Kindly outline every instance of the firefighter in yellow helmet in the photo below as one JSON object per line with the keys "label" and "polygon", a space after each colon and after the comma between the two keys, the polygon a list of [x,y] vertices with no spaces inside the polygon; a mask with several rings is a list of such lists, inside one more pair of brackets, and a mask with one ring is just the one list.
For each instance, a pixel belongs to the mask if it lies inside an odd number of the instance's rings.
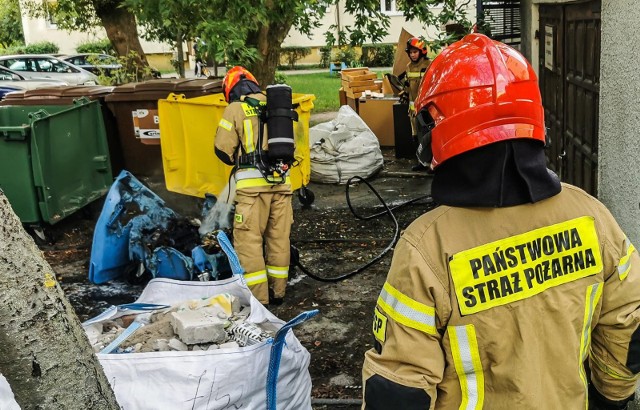
{"label": "firefighter in yellow helmet", "polygon": [[[215,141],[215,153],[225,164],[238,166],[235,172],[236,192],[233,236],[235,249],[245,272],[244,277],[254,296],[263,304],[280,304],[285,294],[290,260],[290,231],[293,220],[291,199],[292,193],[288,173],[281,183],[271,183],[266,180],[255,165],[248,160],[257,149],[260,123],[256,106],[264,103],[266,99],[253,75],[243,67],[237,66],[228,71],[223,81],[223,92],[228,104],[218,125]],[[266,151],[268,147],[265,126],[262,149]]]}
{"label": "firefighter in yellow helmet", "polygon": [[[412,37],[407,42],[405,50],[410,60],[407,65],[405,73],[401,74],[400,78],[404,80],[405,86],[404,92],[408,98],[409,102],[409,111],[408,113],[412,130],[412,137],[417,141],[418,128],[416,122],[415,100],[418,94],[418,90],[425,73],[430,65],[430,61],[427,55],[427,48],[425,42],[416,37]],[[425,166],[418,164],[411,169],[416,170],[426,170]]]}
{"label": "firefighter in yellow helmet", "polygon": [[419,148],[419,159],[435,168],[431,195],[440,206],[418,218],[404,232],[395,250],[388,276],[377,301],[373,321],[374,348],[366,352],[363,369],[364,410],[463,409],[623,409],[633,397],[640,371],[640,259],[636,250],[604,205],[577,187],[562,183],[546,168],[544,115],[536,75],[528,61],[514,49],[480,34],[471,34],[443,50],[433,61],[416,100],[423,144],[430,140],[432,155]]}

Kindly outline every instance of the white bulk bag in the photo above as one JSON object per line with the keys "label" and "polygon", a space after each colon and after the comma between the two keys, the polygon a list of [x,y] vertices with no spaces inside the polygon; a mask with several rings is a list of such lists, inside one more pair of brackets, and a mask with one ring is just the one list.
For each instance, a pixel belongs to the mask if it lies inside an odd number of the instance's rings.
{"label": "white bulk bag", "polygon": [[344,105],[339,109],[338,116],[332,121],[316,125],[309,130],[311,170],[310,180],[314,182],[325,183],[346,183],[350,177],[355,176],[366,178],[378,172],[383,167],[383,159],[378,139],[365,123],[351,107]]}
{"label": "white bulk bag", "polygon": [[20,407],[15,400],[14,395],[9,384],[4,376],[0,373],[0,410],[20,410]]}
{"label": "white bulk bag", "polygon": [[[286,333],[282,343],[274,343],[274,339],[245,347],[204,351],[177,351],[113,354],[96,354],[123,410],[141,409],[206,410],[237,408],[267,410],[267,393],[269,389],[271,407],[279,409],[311,409],[311,380],[308,370],[310,355],[291,331]],[[235,275],[230,279],[212,282],[195,282],[160,279],[151,280],[135,303],[173,305],[183,301],[214,296],[223,293],[229,293],[239,298],[242,304],[252,306],[248,321],[255,323],[270,322],[280,329],[285,323],[269,312],[251,293],[240,276]],[[267,387],[267,377],[273,345],[283,346],[279,366],[271,364],[276,374],[276,384]],[[87,329],[91,324],[117,318],[133,311],[113,308],[82,324]],[[301,319],[298,324],[316,313],[308,312],[309,316]]]}

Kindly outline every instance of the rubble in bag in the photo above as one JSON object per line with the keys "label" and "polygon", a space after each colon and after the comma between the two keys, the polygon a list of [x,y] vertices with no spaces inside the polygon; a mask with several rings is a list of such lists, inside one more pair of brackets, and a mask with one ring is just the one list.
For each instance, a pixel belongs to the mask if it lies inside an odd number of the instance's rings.
{"label": "rubble in bag", "polygon": [[[89,275],[90,280],[94,283],[101,284],[127,274],[129,280],[140,282],[156,277],[184,280],[216,280],[231,276],[231,270],[226,255],[221,248],[212,245],[218,239],[200,235],[198,230],[202,227],[198,220],[190,220],[178,214],[166,206],[164,201],[127,171],[122,171],[112,186],[109,192],[94,232]],[[203,220],[217,202],[215,196],[207,195],[203,205]],[[230,234],[230,223],[222,224],[224,218],[218,210],[218,228]],[[227,209],[226,219],[230,221],[230,210]]]}
{"label": "rubble in bag", "polygon": [[322,183],[346,183],[349,178],[356,175],[365,178],[372,176],[383,167],[383,159],[378,139],[366,124],[350,106],[344,105],[338,110],[338,115],[334,120],[316,125],[309,130],[311,170],[311,181]]}
{"label": "rubble in bag", "polygon": [[125,332],[132,323],[138,322],[143,324],[121,343],[112,353],[142,353],[158,351],[199,351],[243,347],[262,342],[274,336],[277,330],[275,326],[269,323],[256,324],[247,320],[251,310],[249,306],[243,306],[235,296],[226,293],[203,299],[190,300],[147,315],[142,318],[131,315],[100,323],[95,323],[86,328],[87,334],[95,352],[101,352],[110,344]]}

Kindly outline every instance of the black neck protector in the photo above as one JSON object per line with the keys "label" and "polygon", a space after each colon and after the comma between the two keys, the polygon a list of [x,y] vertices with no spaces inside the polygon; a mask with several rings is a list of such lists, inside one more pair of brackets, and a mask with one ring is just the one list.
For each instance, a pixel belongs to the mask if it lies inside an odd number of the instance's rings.
{"label": "black neck protector", "polygon": [[536,202],[558,194],[561,190],[560,182],[557,176],[546,167],[546,160],[542,144],[536,141],[517,139],[491,144],[454,157],[446,161],[436,168],[432,186],[432,196],[438,204],[461,207],[506,207]]}

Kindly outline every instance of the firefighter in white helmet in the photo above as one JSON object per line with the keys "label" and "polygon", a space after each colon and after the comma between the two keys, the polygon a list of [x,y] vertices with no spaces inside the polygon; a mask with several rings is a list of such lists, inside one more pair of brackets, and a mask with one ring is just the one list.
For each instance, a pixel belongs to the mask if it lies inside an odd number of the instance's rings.
{"label": "firefighter in white helmet", "polygon": [[[228,71],[223,81],[223,92],[228,103],[218,126],[215,141],[215,153],[225,164],[238,166],[235,176],[236,182],[236,194],[233,236],[235,249],[245,273],[244,277],[254,296],[263,304],[280,304],[285,294],[290,260],[290,232],[293,219],[291,199],[292,195],[291,186],[288,174],[278,184],[267,181],[255,165],[249,162],[243,163],[242,159],[250,156],[257,148],[260,125],[256,104],[264,103],[265,99],[255,78],[249,71],[237,65]],[[262,149],[267,150],[266,130],[262,143]]]}
{"label": "firefighter in white helmet", "polygon": [[374,348],[366,352],[363,369],[364,409],[519,409],[624,409],[634,395],[640,371],[640,259],[636,250],[604,205],[577,187],[561,183],[547,167],[544,153],[545,129],[540,93],[534,69],[518,51],[480,34],[471,34],[443,50],[430,66],[415,103],[422,128],[421,145],[430,143],[433,155],[419,147],[419,158],[434,168],[432,196],[440,206],[412,222],[397,244],[388,276],[377,301],[373,318]]}

